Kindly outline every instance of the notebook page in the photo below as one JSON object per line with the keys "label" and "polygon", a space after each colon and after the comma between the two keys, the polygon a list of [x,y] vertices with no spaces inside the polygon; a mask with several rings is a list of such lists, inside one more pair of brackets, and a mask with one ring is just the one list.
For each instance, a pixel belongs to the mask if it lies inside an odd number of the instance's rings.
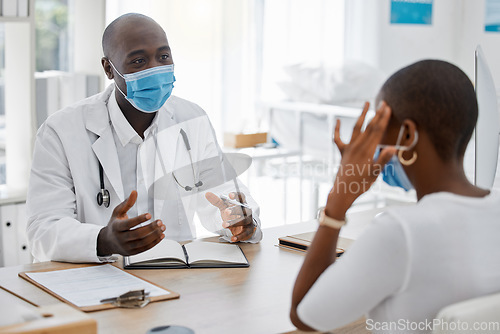
{"label": "notebook page", "polygon": [[96,266],[45,272],[25,273],[29,277],[78,307],[92,306],[101,304],[100,300],[119,296],[132,290],[144,289],[151,297],[169,294],[171,293],[165,290],[128,273],[109,264]]}
{"label": "notebook page", "polygon": [[154,247],[144,252],[129,257],[130,264],[134,264],[140,262],[150,261],[156,259],[166,259],[168,258],[177,260],[186,264],[185,255],[181,245],[176,241],[165,238]]}
{"label": "notebook page", "polygon": [[188,254],[190,263],[193,264],[196,262],[210,262],[214,261],[230,263],[247,263],[246,259],[240,249],[238,245],[209,242],[192,242],[185,245],[186,250]]}

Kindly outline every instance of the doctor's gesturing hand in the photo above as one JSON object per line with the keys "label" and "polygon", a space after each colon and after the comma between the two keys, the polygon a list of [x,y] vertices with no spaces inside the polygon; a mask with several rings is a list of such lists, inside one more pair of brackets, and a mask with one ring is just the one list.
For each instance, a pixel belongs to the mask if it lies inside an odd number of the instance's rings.
{"label": "doctor's gesturing hand", "polygon": [[244,241],[250,239],[253,235],[257,227],[253,224],[252,211],[246,204],[246,199],[244,194],[239,192],[231,192],[229,195],[229,199],[220,197],[211,192],[207,192],[205,195],[206,199],[213,205],[219,208],[223,222],[222,227],[229,229],[232,233],[231,242]]}
{"label": "doctor's gesturing hand", "polygon": [[134,227],[151,219],[151,215],[148,213],[131,218],[128,217],[127,212],[135,203],[137,198],[137,191],[132,191],[129,197],[114,209],[108,225],[101,230],[98,236],[97,243],[97,252],[98,256],[108,256],[112,254],[129,255],[138,254],[151,248],[161,241],[164,237],[165,226],[159,219],[147,225],[130,230]]}

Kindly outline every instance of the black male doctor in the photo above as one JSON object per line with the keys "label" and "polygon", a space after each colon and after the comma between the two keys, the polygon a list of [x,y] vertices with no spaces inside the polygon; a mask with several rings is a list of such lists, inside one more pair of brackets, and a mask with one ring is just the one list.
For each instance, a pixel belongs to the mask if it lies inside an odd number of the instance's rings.
{"label": "black male doctor", "polygon": [[115,81],[105,91],[59,111],[50,116],[38,131],[36,141],[27,199],[28,221],[27,233],[30,247],[35,261],[98,262],[113,261],[113,254],[130,255],[137,254],[153,247],[163,239],[188,240],[196,237],[195,225],[192,219],[196,210],[204,227],[219,234],[228,242],[259,242],[262,237],[258,215],[258,207],[241,182],[226,193],[229,197],[247,203],[253,209],[234,212],[235,207],[213,193],[222,194],[229,180],[217,181],[217,175],[223,178],[226,174],[213,168],[215,161],[222,165],[223,156],[215,138],[214,131],[205,112],[195,104],[171,95],[175,79],[173,60],[165,32],[153,19],[140,14],[125,14],[114,21],[105,29],[102,41],[104,57],[101,62],[107,77]]}

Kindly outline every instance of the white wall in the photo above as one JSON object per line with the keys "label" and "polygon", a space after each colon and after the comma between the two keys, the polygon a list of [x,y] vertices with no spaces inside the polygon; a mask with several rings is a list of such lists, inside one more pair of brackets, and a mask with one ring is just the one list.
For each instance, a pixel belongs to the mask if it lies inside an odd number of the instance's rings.
{"label": "white wall", "polygon": [[315,66],[339,67],[344,59],[343,49],[344,39],[344,0],[289,0],[287,1],[265,1],[264,9],[263,26],[262,75],[263,73],[262,88],[260,99],[267,101],[274,101],[288,98],[288,94],[284,94],[277,83],[290,82],[290,78],[284,68],[290,65],[304,64]]}
{"label": "white wall", "polygon": [[461,68],[473,79],[474,69],[474,51],[477,44],[481,44],[485,52],[495,80],[497,91],[500,91],[500,37],[500,33],[484,33],[485,0],[434,0],[432,25],[390,25],[390,0],[348,0],[346,4],[346,59],[353,58],[360,59],[380,68],[388,75],[403,67],[421,59],[432,58],[446,60],[455,64]]}
{"label": "white wall", "polygon": [[460,0],[462,9],[460,14],[458,28],[460,32],[456,39],[457,60],[457,64],[472,77],[474,72],[474,56],[473,51],[478,43],[482,46],[492,73],[497,91],[497,95],[500,95],[500,33],[484,32],[485,0]]}
{"label": "white wall", "polygon": [[[474,51],[479,43],[483,48],[494,79],[498,96],[500,97],[500,33],[484,32],[485,8],[485,0],[434,0],[432,25],[390,25],[390,0],[347,0],[346,5],[346,40],[345,59],[352,58],[362,60],[381,69],[388,75],[405,66],[422,59],[432,58],[445,60],[458,65],[474,82]],[[473,151],[468,151],[466,155],[465,168],[471,178],[473,170]],[[500,174],[497,168],[496,186],[500,189]]]}
{"label": "white wall", "polygon": [[101,59],[103,55],[102,51],[101,42],[102,34],[105,27],[105,2],[101,0],[78,0],[70,2],[72,16],[69,21],[72,22],[73,35],[72,38],[73,43],[72,47],[73,57],[72,72],[96,75],[100,75],[104,80],[104,72],[101,65]]}

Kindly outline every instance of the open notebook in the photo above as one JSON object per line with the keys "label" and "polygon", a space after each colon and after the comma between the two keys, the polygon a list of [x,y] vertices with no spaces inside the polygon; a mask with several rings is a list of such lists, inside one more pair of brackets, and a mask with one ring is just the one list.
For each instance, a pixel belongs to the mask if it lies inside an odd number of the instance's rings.
{"label": "open notebook", "polygon": [[248,267],[249,263],[240,247],[235,244],[228,244],[213,242],[201,242],[203,241],[192,242],[182,245],[174,240],[164,239],[161,242],[151,249],[136,255],[124,257],[124,266],[126,269],[181,268],[210,268],[233,267]]}

